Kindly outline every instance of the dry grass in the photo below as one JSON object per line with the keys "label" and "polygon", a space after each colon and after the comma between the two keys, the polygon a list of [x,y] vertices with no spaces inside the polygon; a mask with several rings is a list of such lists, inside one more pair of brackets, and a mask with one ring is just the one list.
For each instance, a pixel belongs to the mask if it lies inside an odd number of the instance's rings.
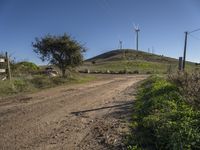
{"label": "dry grass", "polygon": [[184,97],[185,100],[190,104],[195,107],[200,107],[200,73],[199,71],[195,71],[191,73],[185,72],[176,72],[178,73],[168,75],[168,77],[169,81],[177,85],[177,86]]}

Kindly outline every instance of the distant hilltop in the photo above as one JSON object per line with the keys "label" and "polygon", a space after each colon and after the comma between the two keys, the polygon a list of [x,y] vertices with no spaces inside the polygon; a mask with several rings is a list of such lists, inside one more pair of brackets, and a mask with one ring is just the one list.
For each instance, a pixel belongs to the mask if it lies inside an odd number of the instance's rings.
{"label": "distant hilltop", "polygon": [[87,61],[117,61],[126,59],[129,60],[142,60],[154,62],[171,62],[171,63],[179,61],[177,59],[168,57],[161,55],[154,54],[145,52],[143,51],[139,51],[132,49],[118,49],[116,50],[112,50],[96,56],[86,60]]}

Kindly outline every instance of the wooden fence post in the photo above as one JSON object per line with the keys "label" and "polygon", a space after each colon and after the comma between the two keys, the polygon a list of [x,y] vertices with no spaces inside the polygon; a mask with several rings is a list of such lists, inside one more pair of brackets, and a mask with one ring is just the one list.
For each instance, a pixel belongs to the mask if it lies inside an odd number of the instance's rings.
{"label": "wooden fence post", "polygon": [[7,67],[7,71],[8,79],[11,80],[11,73],[10,62],[9,57],[7,51],[6,53],[6,57]]}
{"label": "wooden fence post", "polygon": [[183,58],[181,57],[179,57],[179,70],[182,71],[183,69]]}

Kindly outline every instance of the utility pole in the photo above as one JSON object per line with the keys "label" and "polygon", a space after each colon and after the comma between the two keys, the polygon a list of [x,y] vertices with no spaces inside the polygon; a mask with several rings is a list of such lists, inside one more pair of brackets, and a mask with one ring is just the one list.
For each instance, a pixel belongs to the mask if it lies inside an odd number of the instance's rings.
{"label": "utility pole", "polygon": [[183,61],[183,65],[182,68],[183,66],[182,70],[184,71],[185,68],[186,56],[187,44],[188,32],[185,32],[185,39],[184,48]]}
{"label": "utility pole", "polygon": [[184,49],[183,60],[183,64],[182,68],[183,67],[182,69],[184,72],[186,60],[186,56],[187,44],[188,35],[189,35],[194,32],[200,31],[200,28],[197,29],[189,32],[187,31],[185,32],[185,36]]}

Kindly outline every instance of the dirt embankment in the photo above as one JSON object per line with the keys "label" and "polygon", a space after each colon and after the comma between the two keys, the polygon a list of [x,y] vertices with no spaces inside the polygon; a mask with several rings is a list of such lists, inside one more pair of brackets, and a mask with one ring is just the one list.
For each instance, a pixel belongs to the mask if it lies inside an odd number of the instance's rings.
{"label": "dirt embankment", "polygon": [[99,150],[106,149],[123,149],[124,146],[123,141],[124,136],[128,131],[128,119],[130,119],[131,108],[134,97],[136,83],[146,78],[146,76],[114,75],[102,75],[98,81],[94,81],[83,85],[75,85],[68,87],[63,86],[42,91],[38,93],[31,94],[24,96],[18,96],[14,98],[2,99],[0,101],[0,149],[10,150],[15,149],[34,149],[38,150],[49,149],[47,150],[64,149],[70,150],[91,149]]}

